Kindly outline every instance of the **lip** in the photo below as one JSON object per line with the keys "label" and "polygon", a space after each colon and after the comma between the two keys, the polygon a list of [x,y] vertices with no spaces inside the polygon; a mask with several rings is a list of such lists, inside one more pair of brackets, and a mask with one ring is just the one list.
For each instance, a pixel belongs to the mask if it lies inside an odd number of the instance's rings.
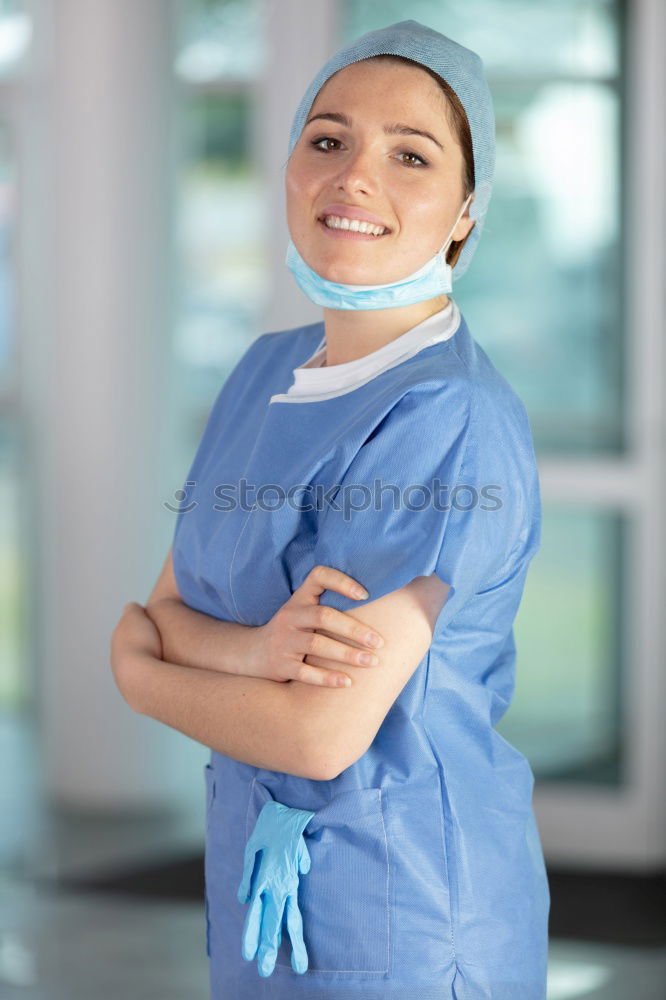
{"label": "lip", "polygon": [[382,226],[390,231],[390,229],[383,220],[377,217],[357,206],[346,205],[339,203],[326,205],[318,216],[319,221],[323,221],[324,218],[329,215],[334,215],[351,219],[357,219],[378,226]]}

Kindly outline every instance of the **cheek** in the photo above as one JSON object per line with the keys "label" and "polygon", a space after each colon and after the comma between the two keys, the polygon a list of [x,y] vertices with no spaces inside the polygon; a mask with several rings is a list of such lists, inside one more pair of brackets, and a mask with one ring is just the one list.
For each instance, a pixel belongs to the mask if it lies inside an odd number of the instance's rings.
{"label": "cheek", "polygon": [[302,224],[304,209],[306,200],[303,193],[302,187],[297,176],[293,173],[286,178],[285,188],[286,198],[286,214],[289,227],[292,232],[296,232]]}
{"label": "cheek", "polygon": [[287,189],[294,193],[298,193],[309,190],[312,186],[317,176],[321,171],[317,169],[319,165],[314,162],[308,151],[297,146],[287,166],[286,175]]}
{"label": "cheek", "polygon": [[439,185],[434,184],[423,183],[419,185],[415,185],[413,189],[410,193],[409,203],[413,213],[422,217],[427,216],[431,218],[442,216],[445,206],[445,198],[444,193]]}
{"label": "cheek", "polygon": [[287,211],[294,215],[308,212],[308,203],[313,194],[314,180],[310,172],[301,164],[290,164],[286,174],[285,185]]}
{"label": "cheek", "polygon": [[425,186],[417,191],[416,186],[409,193],[409,197],[403,199],[401,209],[402,226],[404,231],[416,239],[422,238],[429,233],[435,234],[435,239],[445,227],[448,216],[446,201],[439,186]]}

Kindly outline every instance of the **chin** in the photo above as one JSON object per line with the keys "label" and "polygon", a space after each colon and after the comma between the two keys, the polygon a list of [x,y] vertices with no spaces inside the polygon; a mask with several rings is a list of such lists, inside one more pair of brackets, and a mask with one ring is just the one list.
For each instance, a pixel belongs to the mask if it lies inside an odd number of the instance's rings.
{"label": "chin", "polygon": [[345,284],[371,284],[382,283],[387,280],[372,274],[362,272],[357,266],[328,261],[329,262],[322,262],[321,265],[310,265],[320,276],[330,281]]}

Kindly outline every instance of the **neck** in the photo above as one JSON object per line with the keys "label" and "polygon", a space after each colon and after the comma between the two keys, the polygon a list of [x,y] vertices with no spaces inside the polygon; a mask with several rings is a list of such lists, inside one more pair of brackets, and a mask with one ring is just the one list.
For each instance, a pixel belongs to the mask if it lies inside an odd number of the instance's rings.
{"label": "neck", "polygon": [[374,310],[343,310],[324,308],[324,319],[326,342],[326,352],[324,366],[336,365],[356,360],[384,346],[447,306],[449,302],[448,296],[444,294],[433,299],[408,306]]}

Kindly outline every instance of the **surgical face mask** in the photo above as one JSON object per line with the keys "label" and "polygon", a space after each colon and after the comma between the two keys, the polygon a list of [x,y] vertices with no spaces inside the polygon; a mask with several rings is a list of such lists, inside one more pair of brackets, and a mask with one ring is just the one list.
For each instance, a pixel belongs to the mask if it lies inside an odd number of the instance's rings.
{"label": "surgical face mask", "polygon": [[332,309],[362,310],[381,309],[408,305],[427,300],[452,291],[453,285],[452,267],[446,261],[446,254],[450,245],[452,234],[472,197],[473,192],[466,200],[451,229],[449,236],[438,252],[419,269],[407,277],[390,283],[373,285],[359,285],[334,282],[319,275],[307,265],[290,239],[285,263],[301,289],[315,304]]}

